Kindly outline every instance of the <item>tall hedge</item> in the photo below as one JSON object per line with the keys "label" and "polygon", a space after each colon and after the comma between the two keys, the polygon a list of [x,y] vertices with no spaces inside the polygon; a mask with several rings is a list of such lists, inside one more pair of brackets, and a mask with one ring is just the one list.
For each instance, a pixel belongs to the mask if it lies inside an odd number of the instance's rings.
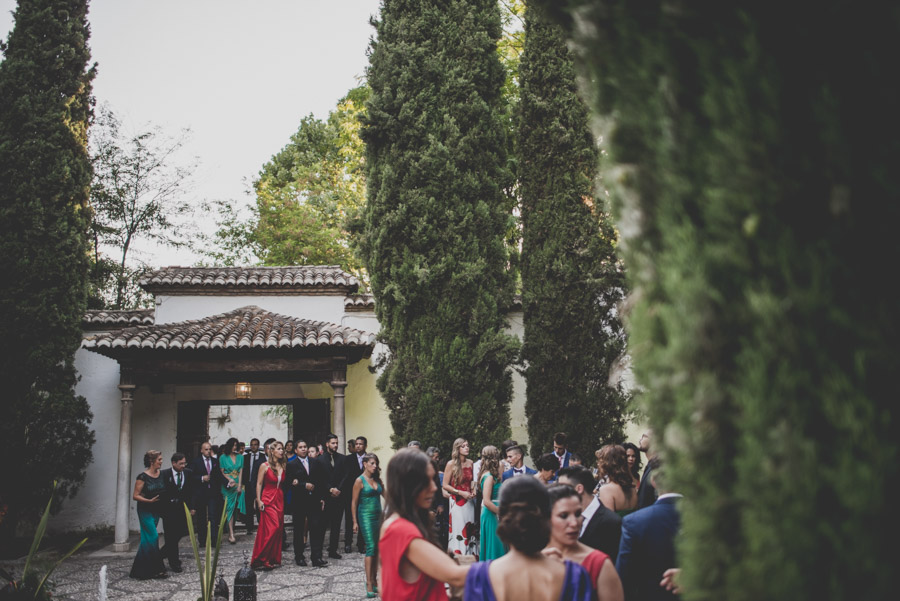
{"label": "tall hedge", "polygon": [[573,61],[560,26],[548,20],[539,6],[528,6],[525,17],[525,43],[520,65],[520,106],[517,151],[523,241],[521,264],[524,323],[523,356],[527,389],[526,412],[531,453],[535,457],[552,450],[552,437],[557,430],[567,432],[570,447],[586,456],[605,443],[622,441],[627,395],[618,384],[609,385],[611,371],[624,352],[625,336],[616,305],[624,297],[625,277],[615,254],[615,234],[604,198],[593,195],[600,154],[588,126],[587,107],[577,94]]}
{"label": "tall hedge", "polygon": [[646,388],[646,407],[663,449],[667,487],[685,493],[679,554],[686,599],[893,599],[893,552],[899,534],[892,493],[900,471],[896,374],[900,365],[898,306],[891,275],[900,259],[895,229],[900,217],[900,88],[896,84],[896,57],[900,55],[900,12],[890,3],[860,5],[836,0],[807,4],[749,2],[569,1],[570,12],[557,13],[570,28],[590,77],[598,123],[607,134],[618,178],[614,193],[635,301],[629,322],[637,378]]}
{"label": "tall hedge", "polygon": [[88,426],[92,417],[85,399],[73,393],[76,376],[72,358],[81,341],[81,321],[86,304],[88,199],[91,171],[86,148],[86,133],[92,105],[91,84],[95,71],[89,67],[87,4],[85,0],[20,0],[15,14],[15,26],[4,49],[5,59],[0,65],[0,280],[0,338],[4,350],[0,355],[0,375],[3,381],[3,417],[0,421],[0,438],[7,450],[0,503],[8,512],[0,524],[6,535],[22,520],[35,516],[46,504],[54,479],[60,480],[60,498],[73,493],[84,478],[85,468],[90,461],[93,435]]}
{"label": "tall hedge", "polygon": [[371,280],[383,341],[387,347],[378,386],[390,410],[394,444],[400,447],[413,438],[449,450],[454,437],[468,437],[474,448],[488,441],[496,443],[509,436],[510,366],[518,350],[516,340],[505,333],[504,311],[511,303],[512,291],[504,235],[509,226],[510,205],[502,190],[509,182],[500,92],[505,77],[495,50],[501,30],[496,0],[453,0],[435,1],[384,0],[371,50],[368,80],[372,90],[362,134],[367,145],[368,198],[361,249]]}

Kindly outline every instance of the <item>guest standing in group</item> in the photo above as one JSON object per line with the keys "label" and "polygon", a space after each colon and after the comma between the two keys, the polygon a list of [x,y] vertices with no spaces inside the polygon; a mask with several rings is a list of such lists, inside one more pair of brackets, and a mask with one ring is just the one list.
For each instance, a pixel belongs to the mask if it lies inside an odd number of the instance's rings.
{"label": "guest standing in group", "polygon": [[310,459],[314,459],[319,456],[320,452],[318,446],[316,445],[310,445],[308,448],[308,456]]}
{"label": "guest standing in group", "polygon": [[598,456],[598,465],[601,481],[606,481],[600,488],[597,496],[603,505],[623,517],[638,508],[638,497],[633,477],[628,468],[625,449],[619,445],[606,445],[600,449]]}
{"label": "guest standing in group", "polygon": [[200,546],[204,546],[209,535],[213,543],[218,540],[218,527],[222,510],[222,504],[221,487],[223,483],[223,476],[219,466],[218,458],[212,457],[210,442],[204,442],[200,448],[200,456],[194,459],[190,466],[193,479],[193,507],[196,511],[195,518]]}
{"label": "guest standing in group", "polygon": [[379,459],[376,455],[366,453],[363,459],[363,472],[356,478],[352,490],[352,502],[353,532],[362,536],[365,543],[365,560],[366,586],[367,598],[376,596],[377,580],[377,565],[373,562],[382,513],[381,498],[384,494],[384,487],[381,480]]}
{"label": "guest standing in group", "polygon": [[[353,551],[352,544],[354,533],[355,512],[352,507],[353,501],[353,492],[356,482],[364,470],[364,460],[367,453],[367,439],[363,435],[348,442],[348,453],[345,459],[346,467],[345,487],[341,494],[346,506],[344,518],[345,542],[344,552],[349,554]],[[357,550],[361,553],[365,553],[365,544],[362,533],[357,532],[356,536],[357,544]]]}
{"label": "guest standing in group", "polygon": [[560,468],[558,457],[553,453],[544,453],[538,460],[536,464],[538,470],[534,477],[546,486],[549,486],[555,480],[556,474]]}
{"label": "guest standing in group", "polygon": [[260,466],[267,462],[267,456],[260,448],[260,442],[258,438],[252,438],[248,449],[244,455],[244,466],[242,486],[245,492],[245,522],[248,534],[252,534],[259,516],[258,508],[256,506],[256,483]]}
{"label": "guest standing in group", "polygon": [[434,496],[432,503],[432,511],[434,515],[438,541],[442,548],[447,548],[448,542],[449,514],[449,493],[443,489],[443,465],[440,461],[440,450],[436,447],[429,447],[425,453],[429,458],[435,471],[434,481],[438,491]]}
{"label": "guest standing in group", "polygon": [[[328,557],[335,559],[343,558],[338,552],[341,523],[344,513],[344,507],[342,495],[346,477],[345,455],[338,452],[338,439],[336,435],[330,433],[326,438],[326,450],[315,459],[316,463],[320,468],[321,480],[315,484],[320,490],[320,494],[325,503],[324,508],[325,524],[330,530]],[[320,535],[324,538],[324,527]],[[320,546],[324,544],[322,540]]]}
{"label": "guest standing in group", "polygon": [[559,484],[566,484],[572,487],[580,496],[583,520],[579,541],[608,555],[612,563],[616,562],[622,530],[622,518],[613,511],[605,507],[592,492],[594,487],[594,477],[586,467],[570,467],[560,469],[557,480]]}
{"label": "guest standing in group", "polygon": [[593,588],[587,571],[578,563],[568,560],[561,562],[542,553],[550,539],[550,498],[547,488],[535,478],[511,478],[501,486],[500,498],[498,536],[509,546],[509,553],[496,560],[474,564],[465,581],[464,601],[519,601],[525,599],[532,601],[592,601]]}
{"label": "guest standing in group", "polygon": [[449,530],[448,551],[453,554],[462,555],[478,555],[478,551],[475,527],[474,510],[475,484],[473,480],[473,463],[469,458],[469,444],[464,438],[458,438],[453,442],[451,460],[445,465],[443,487],[450,495]]}
{"label": "guest standing in group", "polygon": [[551,501],[551,528],[549,546],[560,551],[565,559],[581,564],[588,573],[595,592],[594,601],[625,601],[622,584],[616,571],[614,563],[607,554],[580,542],[579,538],[583,523],[581,495],[572,487],[564,483],[549,487],[548,491]]}
{"label": "guest standing in group", "polygon": [[524,452],[522,448],[517,445],[508,448],[506,452],[506,464],[510,466],[502,473],[502,480],[518,476],[527,475],[535,475],[536,471],[524,465]]}
{"label": "guest standing in group", "polygon": [[500,452],[496,447],[489,445],[482,450],[481,458],[482,462],[480,480],[478,489],[482,499],[480,527],[480,560],[485,561],[496,559],[506,554],[506,548],[497,536],[499,492],[502,483],[500,475]]}
{"label": "guest standing in group", "polygon": [[221,490],[224,501],[224,507],[229,534],[228,542],[235,545],[234,529],[235,511],[242,514],[246,513],[242,484],[243,478],[244,456],[237,454],[237,438],[231,438],[220,448],[219,463],[224,478],[224,482]]}
{"label": "guest standing in group", "polygon": [[187,462],[185,455],[179,451],[170,456],[172,467],[162,470],[161,474],[165,488],[162,512],[163,525],[165,536],[165,543],[161,551],[162,555],[167,559],[170,569],[177,573],[183,571],[178,552],[178,546],[180,539],[188,533],[187,520],[184,507],[187,506],[192,516],[197,512],[192,508],[193,497],[191,487],[192,480],[190,470],[186,468]]}
{"label": "guest standing in group", "polygon": [[638,490],[640,483],[640,469],[642,464],[640,456],[640,449],[633,443],[627,442],[622,445],[626,453],[626,459],[627,465],[635,483],[635,490]]}
{"label": "guest standing in group", "polygon": [[159,547],[157,526],[162,512],[162,497],[165,487],[161,474],[162,456],[160,451],[150,450],[145,453],[143,462],[146,469],[137,476],[132,498],[137,502],[137,510],[140,528],[140,544],[130,572],[130,577],[138,579],[166,578],[167,574]]}
{"label": "guest standing in group", "polygon": [[431,524],[430,508],[437,489],[434,483],[434,467],[426,455],[419,450],[407,448],[397,452],[387,466],[387,506],[379,540],[375,564],[381,566],[381,596],[386,601],[447,601],[444,582],[460,587],[464,582],[469,566],[456,564],[437,544]]}
{"label": "guest standing in group", "polygon": [[260,467],[256,488],[257,505],[260,512],[260,523],[254,545],[251,563],[251,568],[269,570],[281,566],[284,513],[284,499],[282,487],[284,480],[286,464],[283,443],[274,440],[268,447],[268,461]]}
{"label": "guest standing in group", "polygon": [[318,534],[322,527],[322,501],[316,483],[322,480],[317,471],[319,468],[309,456],[309,448],[304,440],[298,439],[295,444],[296,460],[288,464],[286,477],[292,491],[292,503],[289,509],[292,513],[294,528],[293,536],[295,561],[296,565],[307,566],[304,554],[305,547],[304,528],[307,523],[311,550],[311,559],[313,567],[323,567],[328,564],[322,559],[322,537]]}

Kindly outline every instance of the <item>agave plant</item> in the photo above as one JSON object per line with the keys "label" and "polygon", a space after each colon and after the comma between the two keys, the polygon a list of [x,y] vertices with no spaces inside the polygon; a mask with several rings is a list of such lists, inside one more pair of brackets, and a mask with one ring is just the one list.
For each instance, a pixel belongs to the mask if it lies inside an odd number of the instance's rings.
{"label": "agave plant", "polygon": [[4,570],[0,570],[0,574],[7,582],[0,595],[4,599],[14,600],[23,599],[45,600],[51,598],[48,584],[50,576],[61,563],[73,554],[86,542],[87,538],[82,539],[67,553],[60,558],[43,576],[36,572],[34,565],[38,550],[45,533],[50,514],[50,510],[57,485],[54,480],[51,496],[36,530],[23,570],[21,579],[17,580],[9,573]]}
{"label": "agave plant", "polygon": [[[226,515],[226,511],[222,512],[218,527],[218,534],[214,549],[211,548],[211,536],[206,536],[205,553],[205,566],[201,559],[197,538],[192,521],[190,511],[185,503],[184,507],[189,534],[201,582],[201,596],[197,601],[212,601],[219,553],[222,539]],[[211,532],[211,523],[207,521],[207,532]]]}

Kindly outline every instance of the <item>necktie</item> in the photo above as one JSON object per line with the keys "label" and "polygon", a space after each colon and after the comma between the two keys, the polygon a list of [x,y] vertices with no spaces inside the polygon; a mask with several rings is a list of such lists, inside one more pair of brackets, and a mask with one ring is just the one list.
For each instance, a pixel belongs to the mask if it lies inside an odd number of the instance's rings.
{"label": "necktie", "polygon": [[182,473],[180,472],[178,472],[177,477],[177,486],[180,491],[182,487]]}
{"label": "necktie", "polygon": [[330,453],[329,452],[330,459],[330,463],[333,468],[334,466],[334,455]]}

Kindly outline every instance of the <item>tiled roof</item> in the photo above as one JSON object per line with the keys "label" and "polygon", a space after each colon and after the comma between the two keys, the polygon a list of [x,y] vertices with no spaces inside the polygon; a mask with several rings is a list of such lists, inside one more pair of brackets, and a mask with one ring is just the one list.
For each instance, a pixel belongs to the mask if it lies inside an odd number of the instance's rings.
{"label": "tiled roof", "polygon": [[248,306],[230,312],[198,320],[154,325],[133,327],[88,337],[83,342],[84,347],[102,353],[119,349],[195,350],[208,349],[275,349],[320,347],[374,347],[376,335],[363,331],[325,322],[307,320],[273,313],[254,306]]}
{"label": "tiled roof", "polygon": [[344,301],[344,307],[346,312],[354,312],[373,311],[375,306],[375,300],[373,295],[369,294],[360,294],[347,296]]}
{"label": "tiled roof", "polygon": [[359,282],[355,276],[342,270],[339,266],[285,266],[279,267],[167,267],[149,273],[139,280],[139,285],[150,292],[166,292],[173,293],[191,291],[195,292],[248,291],[260,292],[271,291],[286,291],[297,292],[301,290],[314,291],[342,290],[346,293],[358,290]]}
{"label": "tiled roof", "polygon": [[86,329],[94,329],[109,326],[149,325],[154,323],[154,309],[138,309],[136,310],[89,310],[84,313],[82,320],[82,326]]}

